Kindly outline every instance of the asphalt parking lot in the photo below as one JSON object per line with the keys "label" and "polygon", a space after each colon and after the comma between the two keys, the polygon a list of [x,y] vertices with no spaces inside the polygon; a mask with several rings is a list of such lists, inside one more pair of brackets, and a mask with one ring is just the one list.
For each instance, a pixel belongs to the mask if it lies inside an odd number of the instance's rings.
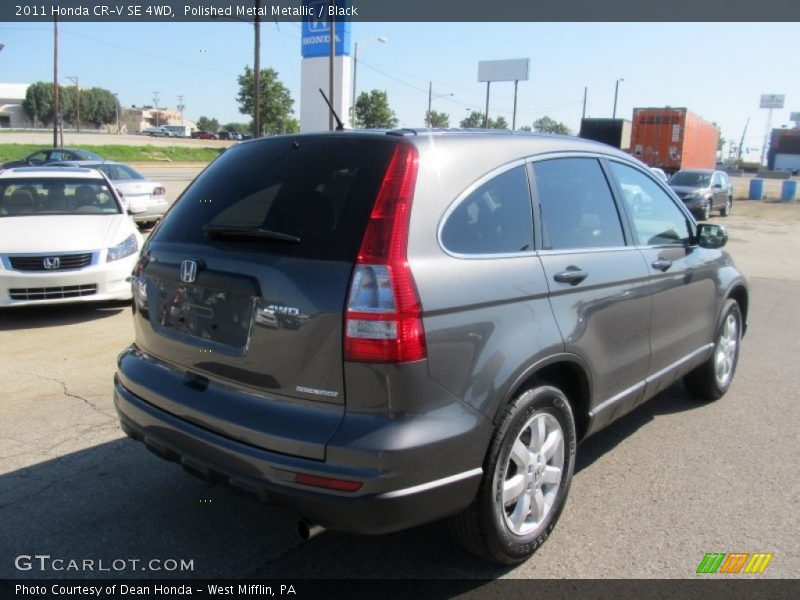
{"label": "asphalt parking lot", "polygon": [[[532,559],[514,569],[485,565],[450,542],[444,527],[437,523],[382,537],[364,537],[328,532],[306,543],[296,539],[292,512],[258,504],[186,474],[177,465],[160,460],[123,435],[117,424],[111,393],[116,354],[133,340],[130,309],[125,303],[5,310],[0,313],[0,472],[0,578],[122,576],[394,578],[689,578],[706,552],[769,552],[775,555],[762,577],[796,577],[800,568],[800,371],[796,366],[800,336],[796,299],[800,293],[800,206],[741,201],[725,223],[731,231],[729,249],[752,284],[749,324],[733,389],[717,403],[696,404],[678,384],[582,444],[568,504],[552,537]],[[36,554],[69,559],[137,559],[143,562],[110,572],[19,571],[14,557]],[[190,168],[165,167],[146,174],[164,180],[172,200],[193,174]],[[192,561],[192,571],[142,570],[142,564],[154,560]]]}

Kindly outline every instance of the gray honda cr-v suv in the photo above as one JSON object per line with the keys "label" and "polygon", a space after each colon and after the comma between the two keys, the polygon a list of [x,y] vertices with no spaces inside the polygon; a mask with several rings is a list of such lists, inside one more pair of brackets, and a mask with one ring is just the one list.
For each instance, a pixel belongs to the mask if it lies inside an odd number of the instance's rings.
{"label": "gray honda cr-v suv", "polygon": [[697,224],[676,196],[639,161],[602,144],[565,137],[478,132],[400,130],[299,135],[253,140],[228,149],[193,182],[150,236],[133,275],[135,342],[119,355],[114,396],[123,429],[162,457],[179,462],[190,472],[247,491],[260,500],[292,508],[302,517],[298,527],[305,537],[327,528],[364,533],[390,532],[448,516],[456,539],[474,553],[500,563],[523,561],[547,538],[565,504],[579,442],[682,377],[690,394],[707,401],[722,396],[731,385],[746,320],[748,293],[742,276],[722,249],[728,235],[720,225]]}

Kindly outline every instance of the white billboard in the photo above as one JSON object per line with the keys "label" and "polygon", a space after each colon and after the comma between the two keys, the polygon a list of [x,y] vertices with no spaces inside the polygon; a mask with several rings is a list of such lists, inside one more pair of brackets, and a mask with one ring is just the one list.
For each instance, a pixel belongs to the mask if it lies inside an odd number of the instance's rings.
{"label": "white billboard", "polygon": [[480,61],[478,67],[478,82],[484,82],[507,81],[527,81],[529,77],[529,59],[525,58],[523,59],[513,59],[489,61]]}
{"label": "white billboard", "polygon": [[760,108],[777,109],[782,109],[784,106],[785,94],[762,94],[760,100]]}

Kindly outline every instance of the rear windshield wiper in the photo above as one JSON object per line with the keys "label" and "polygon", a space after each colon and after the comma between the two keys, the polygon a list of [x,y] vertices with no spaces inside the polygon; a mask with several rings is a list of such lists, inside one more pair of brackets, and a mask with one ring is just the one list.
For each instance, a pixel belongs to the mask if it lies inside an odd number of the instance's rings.
{"label": "rear windshield wiper", "polygon": [[264,229],[256,227],[248,227],[224,225],[216,225],[206,224],[203,229],[207,236],[214,238],[253,239],[272,240],[293,243],[300,243],[302,239],[293,235]]}

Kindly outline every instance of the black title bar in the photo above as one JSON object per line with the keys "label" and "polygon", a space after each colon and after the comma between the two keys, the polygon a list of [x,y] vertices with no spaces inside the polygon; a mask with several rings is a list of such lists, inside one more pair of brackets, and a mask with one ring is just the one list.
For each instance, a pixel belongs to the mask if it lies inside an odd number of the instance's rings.
{"label": "black title bar", "polygon": [[[800,3],[796,0],[725,0],[669,0],[494,0],[488,1],[438,0],[338,0],[340,19],[367,22],[675,22],[800,21]],[[257,5],[259,19],[273,21],[300,21],[306,15],[317,19],[327,16],[323,0],[283,0],[106,0],[3,0],[0,4],[0,21],[35,22],[51,21],[57,17],[60,21],[135,22],[177,22],[210,21],[223,17],[254,19]]]}

